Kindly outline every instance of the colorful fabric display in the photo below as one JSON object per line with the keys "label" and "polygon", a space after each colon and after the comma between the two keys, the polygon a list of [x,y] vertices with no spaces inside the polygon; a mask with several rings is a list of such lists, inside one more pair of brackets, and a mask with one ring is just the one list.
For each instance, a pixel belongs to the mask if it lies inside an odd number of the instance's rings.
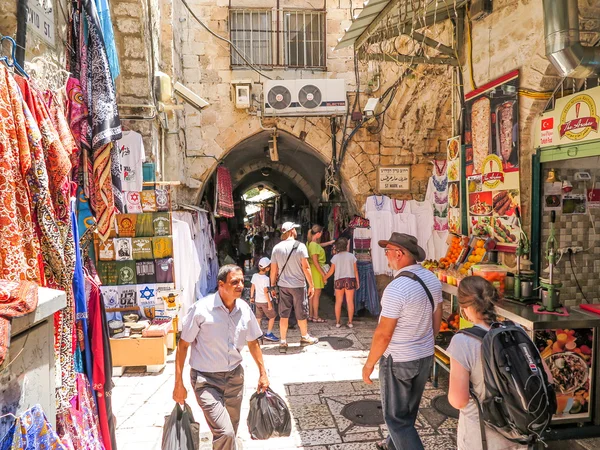
{"label": "colorful fabric display", "polygon": [[36,283],[25,281],[18,282],[14,281],[0,280],[0,366],[4,360],[10,343],[10,322],[12,318],[21,316],[30,313],[36,309],[38,301],[38,287]]}
{"label": "colorful fabric display", "polygon": [[118,233],[119,237],[136,237],[136,230],[137,214],[117,214],[117,219]]}
{"label": "colorful fabric display", "polygon": [[128,261],[133,259],[132,238],[117,238],[113,239],[116,252],[116,261]]}
{"label": "colorful fabric display", "polygon": [[221,165],[217,169],[216,192],[217,190],[216,213],[220,216],[228,218],[234,217],[234,205],[232,191],[232,184],[230,172],[225,166]]}
{"label": "colorful fabric display", "polygon": [[143,284],[137,284],[137,302],[140,307],[154,307],[156,302],[157,296],[157,289],[156,284],[150,283]]}
{"label": "colorful fabric display", "polygon": [[137,283],[139,284],[156,283],[156,279],[155,262],[151,260],[149,261],[136,261],[136,275]]}
{"label": "colorful fabric display", "polygon": [[101,281],[103,285],[118,285],[119,274],[116,261],[99,261],[97,267],[97,271]]}
{"label": "colorful fabric display", "polygon": [[132,308],[137,306],[137,286],[118,286],[119,298],[119,308]]}
{"label": "colorful fabric display", "polygon": [[116,264],[118,275],[118,285],[129,285],[136,284],[136,266],[134,261],[117,261]]}
{"label": "colorful fabric display", "polygon": [[108,239],[104,242],[100,241],[99,246],[99,260],[104,261],[114,261],[116,258],[116,253],[114,241],[113,239]]}
{"label": "colorful fabric display", "polygon": [[166,212],[153,213],[153,222],[154,236],[168,236],[172,234],[171,229],[171,213]]}
{"label": "colorful fabric display", "polygon": [[0,449],[5,450],[28,450],[41,449],[68,450],[62,443],[58,435],[54,430],[44,413],[40,405],[36,405],[19,416],[11,427],[6,435],[1,438],[0,443]]}
{"label": "colorful fabric display", "polygon": [[173,245],[172,238],[169,236],[165,237],[153,237],[153,252],[155,258],[165,258],[173,256]]}
{"label": "colorful fabric display", "polygon": [[152,242],[152,238],[132,238],[133,255],[133,259],[137,261],[141,260],[145,260],[154,259],[153,249]]}
{"label": "colorful fabric display", "polygon": [[158,211],[170,211],[170,194],[168,186],[159,186],[157,185],[155,189],[156,201]]}
{"label": "colorful fabric display", "polygon": [[153,237],[154,233],[153,224],[153,214],[149,213],[138,214],[136,225],[136,237]]}
{"label": "colorful fabric display", "polygon": [[[155,260],[156,276],[156,283],[173,283],[173,258],[164,258]],[[173,289],[174,285],[170,288]]]}
{"label": "colorful fabric display", "polygon": [[139,214],[143,212],[141,201],[141,193],[137,191],[125,192],[125,201],[127,213],[132,214]]}
{"label": "colorful fabric display", "polygon": [[141,194],[142,210],[145,212],[157,212],[156,196],[154,190],[149,190],[147,191],[142,191]]}
{"label": "colorful fabric display", "polygon": [[111,309],[119,307],[119,295],[117,286],[102,286],[100,287],[102,294],[102,296],[104,303],[106,309]]}

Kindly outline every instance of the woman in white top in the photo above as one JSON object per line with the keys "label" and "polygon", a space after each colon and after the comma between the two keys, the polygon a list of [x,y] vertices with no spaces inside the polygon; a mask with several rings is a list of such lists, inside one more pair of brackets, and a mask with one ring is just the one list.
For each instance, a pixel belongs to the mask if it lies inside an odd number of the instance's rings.
{"label": "woman in white top", "polygon": [[[481,341],[465,334],[456,334],[452,339],[447,351],[450,356],[450,380],[448,398],[451,405],[460,410],[457,437],[457,446],[459,450],[482,450],[482,443],[478,409],[474,401],[470,396],[470,383],[479,400],[484,397],[485,391],[483,367],[481,359]],[[494,306],[498,298],[498,294],[494,286],[482,277],[472,276],[462,280],[459,286],[458,293],[459,304],[461,309],[461,315],[476,326],[489,330],[492,323],[496,321]],[[526,449],[527,447],[510,441],[491,428],[485,427],[488,450]]]}
{"label": "woman in white top", "polygon": [[339,238],[334,245],[336,253],[331,260],[331,266],[329,271],[326,275],[326,280],[334,274],[336,328],[341,326],[341,313],[344,297],[346,298],[348,317],[347,327],[354,328],[352,323],[354,312],[354,297],[355,291],[359,289],[360,285],[356,257],[348,251],[348,240],[345,238]]}

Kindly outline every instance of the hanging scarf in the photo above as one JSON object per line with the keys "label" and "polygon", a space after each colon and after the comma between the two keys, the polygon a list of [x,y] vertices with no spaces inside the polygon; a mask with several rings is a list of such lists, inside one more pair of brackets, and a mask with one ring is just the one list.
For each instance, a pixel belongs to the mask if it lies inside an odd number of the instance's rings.
{"label": "hanging scarf", "polygon": [[15,282],[14,281],[0,280],[0,367],[5,359],[10,342],[10,319],[25,315],[35,310],[38,302],[38,287],[35,283],[27,281]]}
{"label": "hanging scarf", "polygon": [[38,258],[40,254],[40,245],[36,234],[30,207],[30,194],[26,180],[26,175],[32,166],[29,144],[24,124],[23,106],[18,86],[5,67],[0,67],[0,138],[0,278],[17,281],[24,279],[37,282],[41,282],[40,262]]}
{"label": "hanging scarf", "polygon": [[216,214],[223,217],[229,218],[234,217],[234,205],[232,191],[232,184],[230,172],[226,167],[221,165],[217,169],[217,181],[216,185],[217,193],[217,207]]}

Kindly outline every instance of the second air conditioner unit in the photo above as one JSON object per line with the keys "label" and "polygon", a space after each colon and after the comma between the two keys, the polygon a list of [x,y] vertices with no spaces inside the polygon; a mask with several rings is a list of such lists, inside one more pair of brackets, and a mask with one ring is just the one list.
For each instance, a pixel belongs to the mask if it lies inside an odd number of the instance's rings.
{"label": "second air conditioner unit", "polygon": [[267,80],[264,85],[264,116],[304,116],[308,115],[319,116],[344,115],[347,110],[345,80],[331,79],[301,79],[297,80]]}

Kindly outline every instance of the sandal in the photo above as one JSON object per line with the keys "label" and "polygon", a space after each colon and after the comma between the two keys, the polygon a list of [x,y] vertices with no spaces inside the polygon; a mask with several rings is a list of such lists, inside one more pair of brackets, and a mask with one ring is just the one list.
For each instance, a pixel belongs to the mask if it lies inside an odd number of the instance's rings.
{"label": "sandal", "polygon": [[308,322],[314,322],[314,318],[312,317],[308,317]]}
{"label": "sandal", "polygon": [[316,317],[318,318],[313,318],[313,320],[312,321],[316,323],[326,323],[326,320],[321,318]]}

